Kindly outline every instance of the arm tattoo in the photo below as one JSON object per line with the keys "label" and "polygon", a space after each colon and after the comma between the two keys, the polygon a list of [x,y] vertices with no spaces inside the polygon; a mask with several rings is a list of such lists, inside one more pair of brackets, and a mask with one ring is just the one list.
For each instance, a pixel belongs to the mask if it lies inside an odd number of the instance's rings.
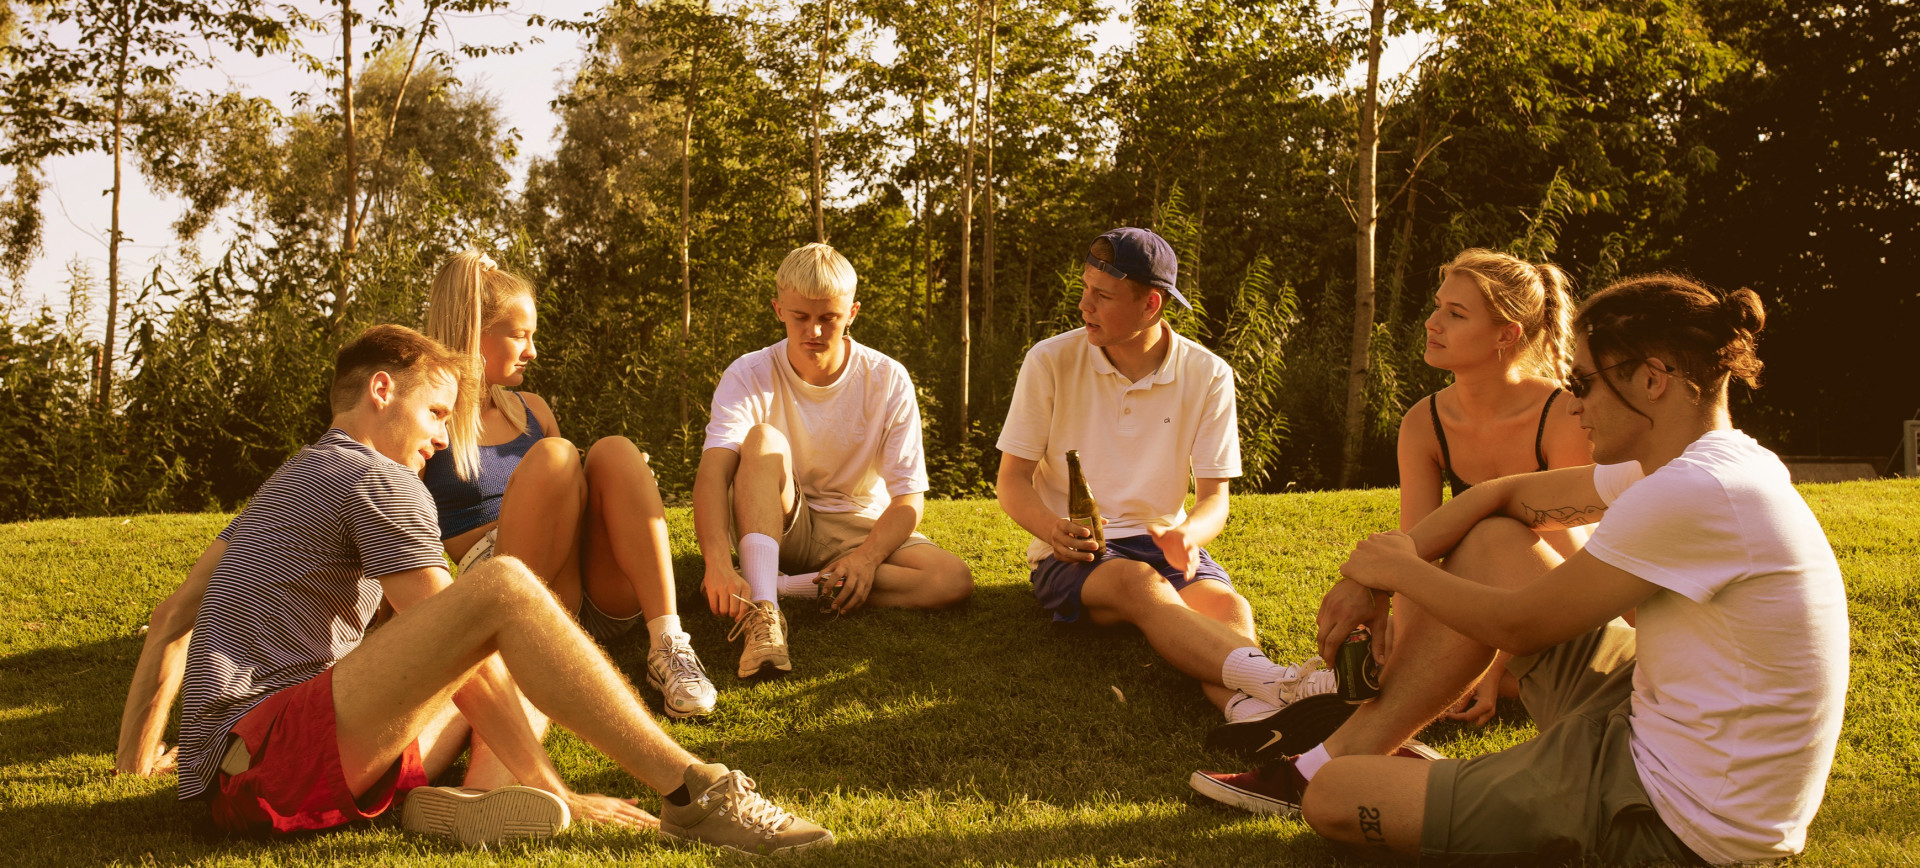
{"label": "arm tattoo", "polygon": [[1593,523],[1600,520],[1607,508],[1599,505],[1547,507],[1539,508],[1522,502],[1520,506],[1528,525],[1535,528],[1546,527],[1572,528]]}
{"label": "arm tattoo", "polygon": [[1387,843],[1382,828],[1380,817],[1381,812],[1378,808],[1361,805],[1358,809],[1359,828],[1366,844],[1377,847],[1385,847]]}

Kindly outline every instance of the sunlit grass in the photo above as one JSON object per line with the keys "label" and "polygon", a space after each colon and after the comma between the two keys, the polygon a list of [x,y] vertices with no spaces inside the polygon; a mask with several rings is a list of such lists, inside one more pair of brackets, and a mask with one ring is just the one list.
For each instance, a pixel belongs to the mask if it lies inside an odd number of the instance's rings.
{"label": "sunlit grass", "polygon": [[[1195,800],[1185,785],[1189,771],[1235,764],[1200,747],[1216,716],[1192,683],[1158,660],[1135,632],[1054,628],[1034,603],[1024,575],[1022,533],[985,500],[931,503],[926,532],[973,564],[979,589],[971,604],[948,613],[867,612],[835,620],[791,606],[794,677],[748,685],[735,680],[726,622],[705,613],[689,516],[677,509],[672,518],[685,620],[721,691],[721,709],[702,723],[667,723],[672,735],[701,755],[747,770],[774,799],[835,829],[841,846],[807,864],[1322,865],[1339,856],[1298,822],[1251,817]],[[696,865],[730,858],[645,834],[581,828],[551,842],[480,854],[405,835],[391,821],[284,842],[226,841],[208,834],[203,805],[176,802],[174,782],[113,777],[112,752],[125,685],[139,648],[138,627],[226,519],[215,515],[159,515],[0,526],[0,839],[18,864],[597,864]],[[1920,482],[1892,481],[1802,487],[1831,537],[1849,585],[1853,631],[1852,686],[1842,746],[1803,865],[1914,864],[1920,851],[1920,630],[1920,603],[1911,586],[1920,564]],[[1351,540],[1393,521],[1391,491],[1235,497],[1233,523],[1212,550],[1254,605],[1264,644],[1278,659],[1309,655],[1313,610]],[[582,789],[657,799],[569,734],[557,731],[548,742],[564,774]],[[1534,732],[1523,712],[1509,706],[1487,730],[1435,727],[1427,740],[1457,757],[1500,749]],[[643,671],[638,637],[615,647],[615,659],[631,674]]]}

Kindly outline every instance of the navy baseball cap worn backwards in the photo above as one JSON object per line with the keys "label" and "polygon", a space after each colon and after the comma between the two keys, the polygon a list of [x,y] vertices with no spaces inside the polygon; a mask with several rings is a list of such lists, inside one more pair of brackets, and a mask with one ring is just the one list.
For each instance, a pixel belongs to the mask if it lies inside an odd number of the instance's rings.
{"label": "navy baseball cap worn backwards", "polygon": [[1152,231],[1134,227],[1121,227],[1099,236],[1113,245],[1114,261],[1110,263],[1103,262],[1089,254],[1085,264],[1114,277],[1131,280],[1164,291],[1190,311],[1191,305],[1175,286],[1178,265],[1176,255],[1167,242]]}

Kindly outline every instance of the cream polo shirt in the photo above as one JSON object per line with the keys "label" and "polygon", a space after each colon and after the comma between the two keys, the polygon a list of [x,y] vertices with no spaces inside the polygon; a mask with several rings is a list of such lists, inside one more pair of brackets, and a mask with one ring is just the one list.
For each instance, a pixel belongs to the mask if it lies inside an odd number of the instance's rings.
{"label": "cream polo shirt", "polygon": [[799,493],[814,511],[879,516],[895,497],[928,490],[917,398],[907,370],[894,359],[848,338],[848,363],[831,384],[816,387],[802,380],[786,356],[787,341],[742,356],[730,365],[715,390],[703,449],[728,448],[737,452],[753,425],[766,422],[782,432],[789,441]]}
{"label": "cream polo shirt", "polygon": [[[1089,486],[1108,522],[1106,536],[1113,539],[1146,534],[1151,525],[1172,526],[1185,520],[1184,504],[1193,478],[1231,478],[1241,475],[1233,372],[1222,359],[1162,324],[1171,342],[1167,356],[1155,372],[1133,383],[1117,370],[1102,350],[1088,343],[1084,327],[1039,342],[1026,354],[996,448],[1004,453],[1039,462],[1032,481],[1043,503],[1057,515],[1066,516],[1068,474],[1064,452],[1078,449]],[[1051,554],[1050,544],[1036,538],[1029,545],[1028,560],[1032,567]]]}

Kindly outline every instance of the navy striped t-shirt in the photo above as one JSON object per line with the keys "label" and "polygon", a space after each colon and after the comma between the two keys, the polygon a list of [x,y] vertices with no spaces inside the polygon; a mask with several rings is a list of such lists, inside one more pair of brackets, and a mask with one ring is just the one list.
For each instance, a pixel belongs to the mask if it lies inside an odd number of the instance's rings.
{"label": "navy striped t-shirt", "polygon": [[219,536],[229,544],[210,580],[196,618],[184,674],[179,766],[181,800],[201,798],[212,790],[228,735],[237,721],[272,693],[309,681],[358,646],[382,598],[381,576],[444,564],[433,501],[421,481],[408,469],[334,429],[281,466]]}

